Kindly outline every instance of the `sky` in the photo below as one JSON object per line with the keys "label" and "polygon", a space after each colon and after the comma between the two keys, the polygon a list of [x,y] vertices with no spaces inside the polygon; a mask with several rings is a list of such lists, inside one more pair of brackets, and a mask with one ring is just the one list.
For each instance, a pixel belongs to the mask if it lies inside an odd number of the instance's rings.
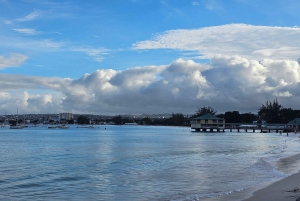
{"label": "sky", "polygon": [[230,111],[251,112],[256,114],[259,108],[267,101],[272,101],[276,98],[284,108],[300,109],[299,103],[300,97],[300,1],[296,0],[144,0],[74,0],[70,1],[60,0],[0,0],[0,115],[11,114],[37,114],[49,114],[67,112],[78,114],[116,115],[121,114],[154,114],[173,113],[194,114],[198,107],[211,106],[219,113]]}

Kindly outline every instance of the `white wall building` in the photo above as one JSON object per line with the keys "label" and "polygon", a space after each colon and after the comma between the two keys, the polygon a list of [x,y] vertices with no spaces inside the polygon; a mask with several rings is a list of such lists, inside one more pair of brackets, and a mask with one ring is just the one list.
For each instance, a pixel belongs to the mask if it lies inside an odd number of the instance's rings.
{"label": "white wall building", "polygon": [[72,113],[60,113],[59,116],[60,116],[60,120],[73,120],[74,118]]}

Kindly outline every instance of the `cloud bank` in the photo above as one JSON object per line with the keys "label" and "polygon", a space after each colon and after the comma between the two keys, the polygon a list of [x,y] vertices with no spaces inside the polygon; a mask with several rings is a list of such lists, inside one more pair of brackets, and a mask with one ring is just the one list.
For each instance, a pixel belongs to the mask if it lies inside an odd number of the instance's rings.
{"label": "cloud bank", "polygon": [[[152,65],[125,69],[119,71],[111,69],[99,69],[92,73],[83,75],[77,79],[54,77],[45,77],[5,74],[0,74],[0,113],[15,113],[17,107],[21,113],[55,113],[64,112],[106,114],[113,115],[119,114],[166,113],[176,113],[193,114],[198,107],[211,106],[220,112],[236,110],[243,112],[252,112],[256,113],[259,107],[268,100],[272,100],[277,97],[280,103],[285,107],[299,109],[298,101],[300,97],[299,85],[300,79],[299,52],[300,28],[294,27],[276,27],[256,26],[240,24],[227,25],[190,30],[173,30],[156,35],[153,39],[139,42],[132,46],[136,50],[164,49],[179,50],[184,52],[196,52],[194,59],[179,58],[167,65],[156,66]],[[74,52],[84,52],[96,61],[101,62],[110,49],[87,47],[71,47],[67,50]],[[25,55],[14,53],[7,56],[0,56],[0,69],[19,66],[29,58]],[[59,50],[65,43],[54,43],[50,40],[43,40],[33,44],[47,51]],[[198,63],[198,58],[210,59],[208,63]],[[20,43],[6,44],[20,47]]]}
{"label": "cloud bank", "polygon": [[257,112],[258,108],[267,100],[272,100],[276,97],[283,106],[298,109],[298,101],[300,97],[299,85],[300,81],[300,67],[298,62],[294,60],[283,60],[265,59],[261,61],[253,60],[240,56],[230,56],[218,54],[212,57],[211,62],[207,64],[198,63],[192,60],[177,59],[168,65],[160,66],[150,66],[131,68],[121,71],[109,69],[105,70],[97,70],[90,74],[86,74],[77,79],[50,77],[39,77],[19,75],[0,75],[0,112],[14,113],[17,107],[21,113],[57,113],[65,111],[76,113],[115,114],[131,114],[177,112],[188,114],[194,113],[198,106],[211,106],[220,112],[236,110],[243,112]]}
{"label": "cloud bank", "polygon": [[279,27],[257,26],[242,24],[231,24],[227,25],[208,27],[191,30],[183,30],[185,29],[167,31],[161,34],[156,35],[153,39],[139,42],[134,44],[133,47],[140,50],[151,49],[174,49],[184,51],[194,51],[198,53],[198,58],[209,59],[213,57],[217,54],[228,55],[239,55],[245,58],[250,59],[262,60],[266,58],[277,59],[288,59],[295,60],[299,58],[300,45],[296,45],[300,43],[300,28],[296,27]]}

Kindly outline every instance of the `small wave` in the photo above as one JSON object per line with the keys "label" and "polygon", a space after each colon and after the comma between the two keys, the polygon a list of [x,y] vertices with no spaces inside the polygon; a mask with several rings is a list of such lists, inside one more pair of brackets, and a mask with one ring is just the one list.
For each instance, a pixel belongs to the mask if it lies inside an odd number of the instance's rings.
{"label": "small wave", "polygon": [[36,188],[45,186],[41,183],[27,183],[23,184],[19,184],[14,186],[14,188],[18,189],[27,188]]}
{"label": "small wave", "polygon": [[62,177],[54,179],[54,182],[58,182],[73,181],[77,181],[82,180],[85,178],[83,177],[79,177],[75,176],[77,177]]}
{"label": "small wave", "polygon": [[199,201],[204,199],[209,198],[217,197],[225,195],[232,193],[231,191],[229,192],[220,192],[212,193],[214,192],[210,193],[197,194],[189,195],[182,195],[170,200],[171,201]]}
{"label": "small wave", "polygon": [[[245,178],[251,186],[259,185],[266,182],[269,182],[283,178],[289,175],[283,172],[278,170],[274,164],[269,162],[267,158],[260,158],[258,161],[251,166],[247,168],[246,169],[248,176],[245,176]],[[255,175],[255,177],[251,176],[254,175]]]}
{"label": "small wave", "polygon": [[277,169],[280,171],[290,174],[297,173],[299,171],[300,159],[300,155],[298,152],[297,154],[290,156],[282,158],[279,159],[276,163]]}

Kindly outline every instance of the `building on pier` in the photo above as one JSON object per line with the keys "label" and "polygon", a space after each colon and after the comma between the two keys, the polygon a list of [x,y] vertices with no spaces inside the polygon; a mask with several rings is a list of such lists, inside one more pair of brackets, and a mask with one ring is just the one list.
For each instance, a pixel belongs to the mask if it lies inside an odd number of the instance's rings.
{"label": "building on pier", "polygon": [[287,124],[290,128],[291,127],[297,131],[299,131],[300,129],[300,118],[295,118],[295,119],[291,121]]}
{"label": "building on pier", "polygon": [[205,115],[191,119],[190,124],[191,122],[191,129],[195,129],[195,131],[201,131],[205,132],[208,131],[213,132],[214,130],[218,132],[222,131],[223,132],[224,132],[225,126],[225,119],[220,118],[216,117],[211,114],[205,114]]}

